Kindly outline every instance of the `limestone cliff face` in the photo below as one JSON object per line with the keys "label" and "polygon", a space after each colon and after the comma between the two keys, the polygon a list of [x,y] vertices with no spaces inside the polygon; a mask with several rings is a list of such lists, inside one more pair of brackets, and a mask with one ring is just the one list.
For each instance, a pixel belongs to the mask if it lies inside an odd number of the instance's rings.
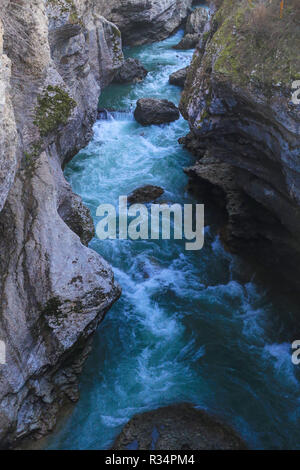
{"label": "limestone cliff face", "polygon": [[195,53],[181,102],[181,110],[190,123],[191,133],[184,142],[201,159],[188,173],[196,179],[199,188],[219,188],[221,201],[227,206],[228,222],[222,237],[232,250],[249,250],[269,266],[276,264],[281,269],[285,269],[288,276],[296,282],[298,278],[300,249],[300,106],[292,100],[293,84],[300,76],[299,53],[294,49],[300,38],[300,7],[298,1],[291,1],[282,19],[277,2],[262,1],[251,6],[247,0],[236,2],[225,0],[217,2],[220,7],[212,19],[210,32],[206,33]]}
{"label": "limestone cliff face", "polygon": [[[102,15],[107,19],[111,21],[118,26],[122,34],[122,40],[125,45],[138,45],[161,40],[167,37],[178,28],[185,19],[190,11],[193,1],[194,0],[92,0],[88,2],[81,0],[72,0],[72,3],[76,5],[77,10],[83,16],[89,15],[92,10],[96,14]],[[57,2],[59,0],[52,0]]]}
{"label": "limestone cliff face", "polygon": [[62,173],[61,166],[89,141],[96,116],[98,98],[102,87],[108,84],[123,61],[120,31],[93,8],[93,2],[85,1],[80,2],[87,12],[84,17],[73,2],[60,0],[21,0],[17,1],[1,0],[0,58],[1,62],[0,77],[0,213],[0,339],[6,343],[6,365],[0,365],[0,447],[7,447],[15,444],[25,437],[40,437],[54,426],[58,412],[67,400],[75,401],[78,397],[77,380],[88,351],[93,333],[107,311],[120,294],[120,288],[114,281],[112,270],[102,258],[85,246],[93,235],[93,223],[79,196],[73,194]]}
{"label": "limestone cliff face", "polygon": [[118,2],[112,2],[112,6],[111,11],[108,16],[110,20],[117,24],[121,31],[124,43],[132,45],[143,44],[164,39],[170,35],[182,22],[186,18],[192,4],[192,0],[121,0]]}
{"label": "limestone cliff face", "polygon": [[0,23],[0,59],[1,63],[0,76],[0,123],[1,121],[0,133],[0,210],[2,209],[10,188],[13,183],[17,165],[17,159],[16,155],[17,151],[17,134],[13,108],[10,95],[11,89],[10,81],[11,75],[11,63],[8,57],[3,52],[3,29],[1,21]]}

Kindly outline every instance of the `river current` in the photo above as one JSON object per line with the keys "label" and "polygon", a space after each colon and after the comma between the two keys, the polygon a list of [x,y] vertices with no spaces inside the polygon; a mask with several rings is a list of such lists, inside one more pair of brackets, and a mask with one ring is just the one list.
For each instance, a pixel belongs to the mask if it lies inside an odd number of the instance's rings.
{"label": "river current", "polygon": [[[185,251],[184,241],[167,241],[93,240],[90,246],[112,264],[116,278],[123,288],[122,297],[109,312],[97,332],[92,352],[82,374],[80,387],[81,399],[48,442],[48,449],[105,449],[110,447],[115,437],[134,414],[179,402],[189,402],[218,415],[241,434],[251,448],[300,448],[300,397],[298,368],[292,364],[290,342],[293,337],[293,319],[297,313],[295,305],[257,281],[255,273],[246,268],[240,259],[225,252],[219,240],[213,217],[208,211],[205,216],[211,221],[205,230],[205,247],[199,252]],[[74,191],[82,196],[97,224],[96,209],[102,203],[118,204],[118,198],[145,184],[153,184],[165,188],[164,200],[180,203],[194,202],[186,190],[187,180],[182,168],[193,163],[193,158],[176,141],[188,132],[188,125],[183,118],[169,125],[142,127],[132,117],[136,100],[143,97],[166,98],[178,104],[181,90],[168,83],[169,74],[190,63],[194,51],[178,51],[171,48],[184,34],[180,31],[168,39],[154,44],[127,49],[125,55],[138,58],[150,72],[142,83],[127,85],[110,85],[101,96],[100,106],[110,110],[109,119],[96,121],[93,140],[67,166],[65,174]]]}

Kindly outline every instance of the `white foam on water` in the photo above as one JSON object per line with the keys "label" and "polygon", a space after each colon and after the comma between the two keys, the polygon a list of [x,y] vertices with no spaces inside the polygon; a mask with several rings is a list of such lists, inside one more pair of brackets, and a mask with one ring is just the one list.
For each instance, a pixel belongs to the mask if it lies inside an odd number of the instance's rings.
{"label": "white foam on water", "polygon": [[282,343],[280,344],[274,343],[272,344],[268,344],[264,346],[263,357],[264,355],[265,359],[271,361],[273,367],[274,367],[276,375],[280,378],[282,377],[285,383],[289,383],[293,386],[299,388],[299,383],[295,375],[295,368],[292,362],[291,357],[291,345],[288,343]]}

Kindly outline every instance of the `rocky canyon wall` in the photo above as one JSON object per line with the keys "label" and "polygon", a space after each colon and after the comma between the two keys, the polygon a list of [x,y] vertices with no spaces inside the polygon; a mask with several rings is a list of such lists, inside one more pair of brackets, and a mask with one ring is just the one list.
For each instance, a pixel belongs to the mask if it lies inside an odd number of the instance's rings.
{"label": "rocky canyon wall", "polygon": [[190,9],[193,0],[122,0],[112,7],[111,11],[108,16],[121,30],[124,43],[132,45],[143,44],[150,42],[158,41],[164,39],[172,33],[182,22],[186,17]]}
{"label": "rocky canyon wall", "polygon": [[4,448],[29,436],[38,437],[53,428],[58,411],[67,400],[75,401],[78,397],[77,378],[89,349],[91,336],[106,312],[120,294],[120,288],[115,283],[111,269],[103,259],[85,246],[93,235],[93,224],[89,213],[78,196],[74,194],[63,176],[61,165],[88,142],[96,116],[98,98],[102,86],[107,84],[123,60],[120,32],[117,27],[91,9],[84,19],[80,16],[72,2],[34,1],[5,1],[1,0],[1,70],[0,74],[1,114],[0,165],[1,169],[0,260],[0,338],[6,345],[6,364],[0,366],[0,443]]}
{"label": "rocky canyon wall", "polygon": [[213,3],[217,9],[212,19],[210,32],[205,33],[197,48],[189,72],[181,103],[181,111],[189,122],[191,132],[183,142],[199,158],[195,166],[186,170],[201,195],[205,194],[215,199],[217,203],[227,210],[227,222],[221,232],[224,242],[231,250],[250,255],[268,267],[282,272],[295,284],[299,285],[300,230],[300,106],[293,99],[295,82],[300,79],[300,65],[299,54],[295,47],[300,38],[300,6],[298,1],[290,1],[281,18],[278,2],[261,1],[251,4],[246,0],[235,2],[224,0]]}
{"label": "rocky canyon wall", "polygon": [[[64,178],[61,167],[89,142],[97,113],[98,98],[103,87],[107,86],[123,62],[121,31],[134,31],[137,24],[147,23],[149,30],[165,27],[161,34],[165,37],[180,24],[191,2],[166,1],[42,0],[0,0],[0,287],[0,340],[6,343],[6,363],[0,366],[0,446],[4,448],[16,445],[25,438],[38,438],[53,428],[60,410],[66,402],[78,400],[78,377],[89,350],[93,334],[107,311],[120,295],[120,288],[115,282],[111,268],[101,257],[86,247],[94,232],[93,221],[79,196],[75,195]],[[130,34],[130,42],[141,43],[155,38],[140,31],[135,37]]]}

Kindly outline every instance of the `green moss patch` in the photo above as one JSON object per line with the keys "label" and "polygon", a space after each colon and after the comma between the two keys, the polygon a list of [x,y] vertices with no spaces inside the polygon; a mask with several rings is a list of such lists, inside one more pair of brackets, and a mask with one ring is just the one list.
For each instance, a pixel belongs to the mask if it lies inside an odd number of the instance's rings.
{"label": "green moss patch", "polygon": [[26,176],[33,176],[34,173],[37,167],[37,162],[38,158],[42,151],[42,143],[41,141],[37,141],[32,144],[30,150],[28,151],[24,151],[24,169]]}
{"label": "green moss patch", "polygon": [[73,109],[77,106],[76,101],[68,95],[68,93],[57,86],[53,86],[49,85],[42,95],[38,97],[38,103],[35,112],[35,117],[34,124],[39,128],[41,136],[45,136],[56,130],[61,125],[66,125]]}
{"label": "green moss patch", "polygon": [[49,299],[43,308],[41,308],[41,313],[45,315],[52,316],[60,316],[62,313],[61,309],[62,303],[58,297],[54,297],[50,299]]}

